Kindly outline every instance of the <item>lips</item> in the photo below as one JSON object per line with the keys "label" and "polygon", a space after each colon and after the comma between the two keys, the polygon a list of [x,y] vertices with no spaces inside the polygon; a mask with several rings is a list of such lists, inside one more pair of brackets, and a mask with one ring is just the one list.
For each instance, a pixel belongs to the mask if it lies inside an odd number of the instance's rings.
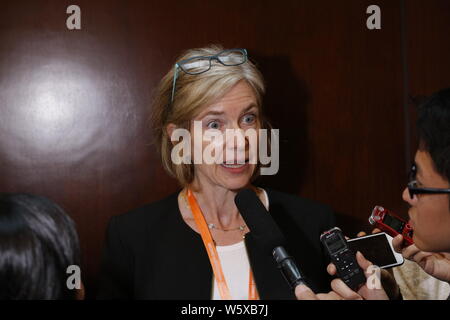
{"label": "lips", "polygon": [[227,171],[231,173],[241,173],[246,170],[246,169],[248,166],[248,159],[242,164],[237,163],[229,164],[224,163],[220,165],[223,168]]}
{"label": "lips", "polygon": [[229,168],[239,168],[246,165],[246,163],[242,164],[222,164],[224,167]]}

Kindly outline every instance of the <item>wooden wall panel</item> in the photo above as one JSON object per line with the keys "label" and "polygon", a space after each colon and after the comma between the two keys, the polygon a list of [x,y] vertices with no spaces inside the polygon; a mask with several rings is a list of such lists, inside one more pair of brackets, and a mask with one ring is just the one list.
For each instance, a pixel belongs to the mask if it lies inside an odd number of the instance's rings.
{"label": "wooden wall panel", "polygon": [[[422,98],[429,95],[438,90],[450,87],[450,2],[445,0],[439,0],[426,2],[418,0],[406,1],[405,14],[406,21],[405,34],[405,40],[406,53],[405,58],[407,66],[407,76],[408,80],[406,87],[408,97],[418,101]],[[409,123],[410,148],[409,153],[411,161],[414,159],[414,155],[417,145],[416,127],[415,125],[416,115],[414,105],[410,103],[406,113]]]}

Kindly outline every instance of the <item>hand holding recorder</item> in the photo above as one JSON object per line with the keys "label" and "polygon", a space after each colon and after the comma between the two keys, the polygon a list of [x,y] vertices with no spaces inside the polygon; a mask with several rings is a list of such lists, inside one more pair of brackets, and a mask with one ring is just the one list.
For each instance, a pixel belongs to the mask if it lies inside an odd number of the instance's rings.
{"label": "hand holding recorder", "polygon": [[[298,300],[376,300],[389,300],[388,296],[382,287],[378,288],[373,288],[369,287],[367,281],[355,291],[349,288],[342,279],[336,278],[331,283],[332,292],[327,293],[315,294],[307,287],[303,285],[298,286],[295,291]],[[369,261],[359,252],[356,255],[356,260],[359,266],[364,272],[366,279],[374,275],[370,270],[373,264]],[[336,267],[331,263],[327,268],[328,273],[333,276],[337,273]]]}
{"label": "hand holding recorder", "polygon": [[388,296],[382,287],[379,275],[376,267],[359,252],[355,255],[352,249],[339,228],[333,228],[323,233],[320,238],[321,242],[328,253],[332,262],[327,268],[328,273],[332,276],[337,275],[340,279],[334,279],[331,283],[332,291],[326,294],[315,294],[305,286],[298,286],[295,291],[296,297],[300,300],[340,300],[344,299],[348,300],[375,299],[388,299]]}
{"label": "hand holding recorder", "polygon": [[427,273],[432,276],[442,281],[450,282],[450,254],[445,252],[439,253],[424,252],[417,248],[415,244],[405,247],[404,244],[404,240],[402,236],[398,235],[392,240],[392,244],[394,248],[397,252],[402,254],[404,258],[415,262]]}
{"label": "hand holding recorder", "polygon": [[387,233],[392,237],[396,237],[398,235],[402,235],[404,242],[404,246],[413,245],[413,230],[409,223],[401,218],[390,211],[380,206],[375,206],[369,219],[369,223],[379,229]]}

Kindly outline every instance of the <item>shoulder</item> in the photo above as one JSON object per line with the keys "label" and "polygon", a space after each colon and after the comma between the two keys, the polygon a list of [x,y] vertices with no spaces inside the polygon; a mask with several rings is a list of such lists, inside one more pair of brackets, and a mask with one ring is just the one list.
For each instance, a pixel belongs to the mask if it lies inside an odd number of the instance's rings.
{"label": "shoulder", "polygon": [[178,209],[178,204],[177,200],[178,192],[177,192],[170,195],[165,198],[152,203],[146,204],[122,214],[111,217],[109,225],[109,231],[119,233],[120,236],[125,237],[133,237],[133,235],[139,238],[142,234],[147,232],[151,228],[160,224],[174,215]]}
{"label": "shoulder", "polygon": [[320,292],[329,290],[329,284],[331,280],[325,270],[327,265],[328,259],[324,253],[320,240],[320,235],[325,231],[335,226],[335,221],[333,212],[330,206],[308,199],[294,195],[270,189],[266,189],[269,199],[269,210],[271,215],[279,227],[286,239],[287,247],[290,253],[297,262],[303,261],[301,267],[307,278],[309,279],[313,289]]}
{"label": "shoulder", "polygon": [[328,205],[315,201],[297,196],[297,195],[286,193],[271,189],[265,189],[269,199],[269,206],[270,212],[276,215],[284,215],[288,216],[295,221],[304,225],[309,225],[313,224],[323,226],[323,228],[332,227],[335,222],[334,214],[332,208]]}
{"label": "shoulder", "polygon": [[268,195],[270,203],[270,206],[282,207],[289,212],[298,212],[298,214],[306,214],[312,212],[318,215],[326,216],[332,215],[332,208],[328,205],[315,201],[297,196],[297,195],[286,193],[271,189],[265,189]]}

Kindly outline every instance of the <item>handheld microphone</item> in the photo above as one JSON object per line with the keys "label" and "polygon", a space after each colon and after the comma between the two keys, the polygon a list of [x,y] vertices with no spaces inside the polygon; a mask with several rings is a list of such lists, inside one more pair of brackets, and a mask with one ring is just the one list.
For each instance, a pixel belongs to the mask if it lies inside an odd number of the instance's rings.
{"label": "handheld microphone", "polygon": [[308,285],[305,278],[293,259],[288,253],[284,247],[286,244],[286,240],[278,226],[272,218],[254,191],[250,189],[245,189],[238,192],[235,198],[235,203],[250,230],[250,233],[261,246],[265,253],[273,256],[281,273],[292,289],[295,290],[295,287],[300,284]]}

